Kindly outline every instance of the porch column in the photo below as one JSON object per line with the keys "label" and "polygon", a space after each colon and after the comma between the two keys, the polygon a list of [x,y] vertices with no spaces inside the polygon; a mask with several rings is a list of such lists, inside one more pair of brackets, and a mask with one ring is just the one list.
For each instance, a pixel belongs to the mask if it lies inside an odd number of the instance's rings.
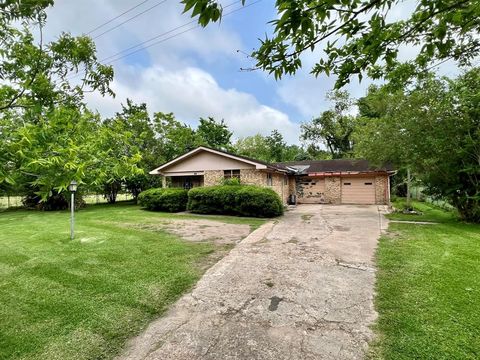
{"label": "porch column", "polygon": [[167,187],[167,183],[166,176],[163,176],[162,179],[162,187],[165,188]]}

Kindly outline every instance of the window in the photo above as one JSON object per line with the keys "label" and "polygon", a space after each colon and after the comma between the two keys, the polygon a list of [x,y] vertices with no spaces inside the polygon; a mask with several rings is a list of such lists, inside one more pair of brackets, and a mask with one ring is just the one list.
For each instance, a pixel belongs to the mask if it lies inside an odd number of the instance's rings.
{"label": "window", "polygon": [[366,182],[363,184],[368,185],[372,185],[372,182]]}
{"label": "window", "polygon": [[267,173],[267,184],[268,186],[272,186],[273,184],[272,174],[271,173]]}
{"label": "window", "polygon": [[224,170],[224,178],[227,179],[235,178],[240,179],[240,170]]}
{"label": "window", "polygon": [[351,185],[351,183],[350,182],[346,182],[342,185]]}

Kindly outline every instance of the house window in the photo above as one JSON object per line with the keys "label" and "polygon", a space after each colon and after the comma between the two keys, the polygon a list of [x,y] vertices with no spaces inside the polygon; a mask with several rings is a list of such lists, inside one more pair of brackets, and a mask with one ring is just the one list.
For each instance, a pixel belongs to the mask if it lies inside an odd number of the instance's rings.
{"label": "house window", "polygon": [[240,170],[224,170],[224,178],[227,179],[236,178],[240,180]]}
{"label": "house window", "polygon": [[273,184],[272,174],[271,173],[267,173],[267,184],[268,186],[272,186]]}

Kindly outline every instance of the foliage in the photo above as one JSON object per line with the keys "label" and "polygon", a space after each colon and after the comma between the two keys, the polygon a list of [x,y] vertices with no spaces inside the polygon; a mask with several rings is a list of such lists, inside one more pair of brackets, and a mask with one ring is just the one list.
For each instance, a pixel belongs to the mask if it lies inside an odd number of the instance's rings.
{"label": "foliage", "polygon": [[[375,340],[370,346],[371,358],[380,359],[478,359],[479,344],[478,340],[480,324],[480,298],[475,294],[480,285],[480,263],[478,259],[480,255],[480,225],[455,222],[446,214],[447,222],[434,225],[390,224],[390,233],[380,239],[376,254],[377,276],[375,306],[379,316],[374,329],[376,333]],[[436,215],[436,220],[441,222],[441,216]],[[431,210],[442,211],[435,208]]]}
{"label": "foliage", "polygon": [[[43,40],[42,31],[46,21],[45,9],[53,4],[53,1],[45,0],[24,1],[20,0],[12,0],[0,5],[0,72],[2,81],[0,85],[0,111],[14,109],[23,113],[27,117],[32,117],[46,109],[53,109],[56,105],[77,106],[82,102],[85,91],[98,91],[103,95],[107,94],[114,95],[108,85],[113,78],[113,68],[102,64],[97,61],[94,42],[87,36],[74,37],[66,33],[60,34],[55,41],[45,44]],[[69,78],[80,70],[84,73],[76,84],[71,85]],[[36,38],[31,31],[35,26],[39,33]]]}
{"label": "foliage", "polygon": [[[140,171],[135,164],[141,159],[135,148],[130,145],[129,133],[113,131],[101,123],[99,117],[87,111],[80,111],[74,108],[58,107],[45,115],[38,118],[37,123],[29,123],[15,128],[13,132],[8,134],[8,140],[4,146],[6,151],[4,156],[9,158],[6,164],[2,164],[5,172],[12,174],[29,189],[34,189],[44,202],[55,193],[61,193],[66,190],[71,180],[76,180],[79,184],[93,187],[117,179],[122,179],[131,174],[136,174]],[[15,123],[20,123],[20,119],[16,119]]]}
{"label": "foliage", "polygon": [[302,124],[301,127],[301,138],[305,141],[309,142],[315,146],[322,143],[327,147],[333,158],[342,158],[351,156],[353,149],[352,134],[355,127],[355,117],[349,114],[353,105],[353,101],[350,98],[347,92],[341,91],[336,91],[328,94],[327,99],[334,102],[334,106],[329,110],[323,112],[318,118],[314,118],[311,122]]}
{"label": "foliage", "polygon": [[219,186],[201,187],[190,189],[188,196],[188,209],[194,213],[209,214],[225,214],[258,217],[272,217],[281,215],[283,212],[283,205],[281,200],[278,195],[272,189],[250,185],[231,185],[227,186]]}
{"label": "foliage", "polygon": [[187,207],[188,195],[187,196],[188,191],[184,189],[174,188],[153,188],[142,192],[139,195],[138,200],[140,205],[150,210],[173,212],[185,211]]}
{"label": "foliage", "polygon": [[277,130],[273,130],[270,135],[266,136],[259,134],[238,139],[236,143],[233,145],[233,149],[237,154],[263,161],[268,162],[281,162],[310,159],[310,155],[301,147],[297,145],[287,145],[282,136]]}
{"label": "foliage", "polygon": [[199,145],[203,145],[217,149],[225,150],[229,150],[231,147],[231,141],[232,133],[223,119],[219,123],[212,117],[208,117],[207,119],[201,118],[200,119],[196,134],[199,138]]}
{"label": "foliage", "polygon": [[357,154],[380,163],[391,162],[403,166],[408,166],[424,182],[426,194],[447,200],[456,207],[463,218],[470,221],[480,222],[480,133],[480,73],[480,69],[472,69],[454,80],[429,78],[418,83],[416,87],[408,91],[389,93],[386,88],[372,90],[364,100],[368,104],[371,94],[374,102],[378,103],[380,94],[388,105],[383,107],[383,116],[376,118],[363,118],[363,122],[358,127],[355,137]]}
{"label": "foliage", "polygon": [[[420,74],[425,70],[441,61],[453,59],[460,65],[470,62],[480,51],[479,24],[480,8],[475,1],[464,0],[458,1],[423,0],[413,4],[406,4],[399,0],[355,0],[351,1],[337,0],[278,0],[275,5],[278,13],[274,20],[270,22],[273,26],[273,35],[262,40],[260,47],[250,55],[256,60],[255,68],[264,69],[278,78],[285,74],[293,74],[302,67],[302,55],[307,52],[313,52],[317,47],[322,49],[324,54],[314,53],[319,58],[312,68],[312,74],[335,74],[338,78],[336,84],[337,89],[347,83],[357,74],[361,80],[364,74],[376,79],[382,77],[395,81],[401,81],[416,73]],[[216,1],[198,0],[182,0],[186,11],[191,10],[192,17],[199,16],[199,23],[204,27],[211,21],[219,21],[219,7]],[[405,46],[414,51],[413,58],[402,63],[399,53],[400,49]],[[393,13],[404,13],[405,17],[390,16]]]}
{"label": "foliage", "polygon": [[286,142],[284,140],[282,135],[279,131],[275,129],[276,130],[272,130],[271,134],[266,137],[265,140],[266,144],[269,149],[270,155],[270,161],[275,162],[279,162],[284,161],[284,150],[286,146]]}

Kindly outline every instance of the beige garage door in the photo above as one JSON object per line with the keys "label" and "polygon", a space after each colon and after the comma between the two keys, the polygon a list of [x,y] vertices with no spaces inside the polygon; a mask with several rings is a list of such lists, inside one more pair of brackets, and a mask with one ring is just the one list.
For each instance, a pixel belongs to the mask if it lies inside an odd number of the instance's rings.
{"label": "beige garage door", "polygon": [[347,204],[375,204],[375,185],[374,178],[342,178],[342,183],[341,187],[342,191],[342,203]]}

